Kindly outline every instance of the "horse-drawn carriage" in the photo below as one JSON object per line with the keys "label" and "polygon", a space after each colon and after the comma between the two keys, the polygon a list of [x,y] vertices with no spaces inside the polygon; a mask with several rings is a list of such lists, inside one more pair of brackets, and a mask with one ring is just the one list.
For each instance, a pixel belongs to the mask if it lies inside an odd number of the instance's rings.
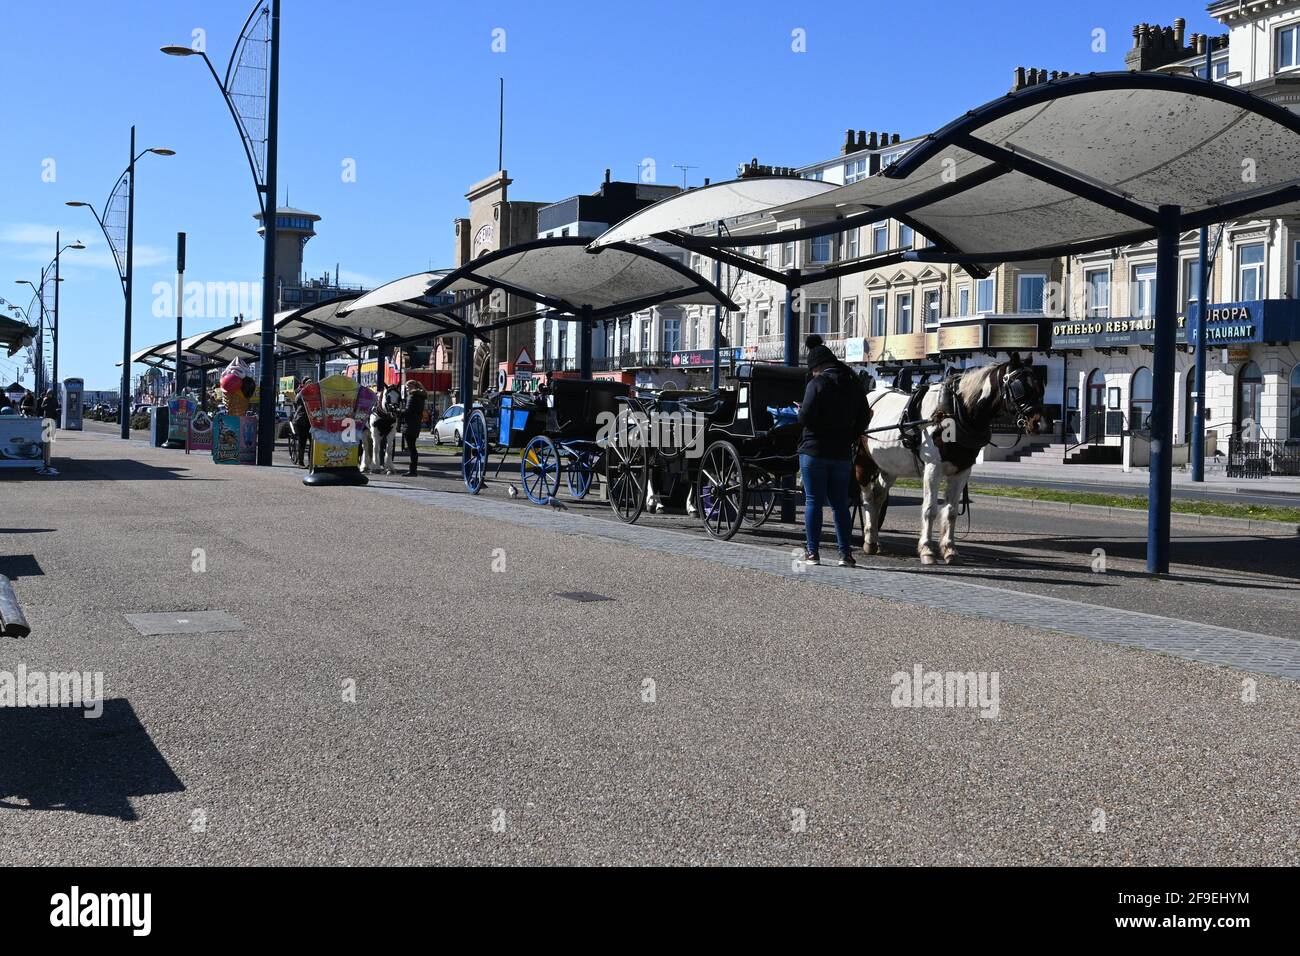
{"label": "horse-drawn carriage", "polygon": [[663,392],[652,400],[626,399],[605,459],[609,501],[619,518],[630,524],[640,518],[654,487],[668,493],[681,482],[686,484],[705,529],[715,538],[730,539],[745,525],[756,527],[768,519],[780,495],[782,480],[799,472],[798,447],[802,432],[795,406],[803,396],[807,375],[803,368],[742,363],[729,378],[729,386],[714,392]]}
{"label": "horse-drawn carriage", "polygon": [[485,398],[482,407],[473,410],[466,422],[462,460],[463,477],[469,492],[477,494],[484,484],[489,457],[493,452],[500,452],[496,475],[511,450],[520,450],[520,484],[530,501],[543,504],[556,497],[563,476],[573,498],[582,499],[587,495],[604,456],[600,430],[613,422],[619,410],[618,401],[627,397],[630,389],[624,382],[574,379],[556,379],[536,393],[496,393]]}

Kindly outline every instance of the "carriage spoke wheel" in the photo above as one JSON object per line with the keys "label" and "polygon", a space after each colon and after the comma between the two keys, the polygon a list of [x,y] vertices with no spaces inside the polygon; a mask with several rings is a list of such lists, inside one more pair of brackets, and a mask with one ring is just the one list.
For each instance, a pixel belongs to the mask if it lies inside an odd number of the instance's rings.
{"label": "carriage spoke wheel", "polygon": [[558,450],[553,441],[544,435],[540,435],[533,438],[525,448],[521,456],[521,484],[529,500],[538,504],[544,504],[554,498],[559,489],[561,466]]}
{"label": "carriage spoke wheel", "polygon": [[471,494],[478,494],[484,483],[488,456],[487,431],[486,420],[481,410],[474,410],[465,423],[464,441],[462,447],[462,472],[465,485]]}
{"label": "carriage spoke wheel", "polygon": [[596,470],[599,464],[599,456],[593,453],[580,451],[575,453],[570,466],[566,471],[566,481],[571,497],[576,500],[583,500],[590,490]]}
{"label": "carriage spoke wheel", "polygon": [[696,490],[701,520],[707,532],[714,538],[728,540],[736,534],[743,522],[746,503],[746,491],[743,467],[738,451],[729,441],[717,441],[708,446],[699,467]]}
{"label": "carriage spoke wheel", "polygon": [[635,523],[645,508],[646,489],[648,478],[648,457],[643,433],[637,423],[628,419],[625,412],[620,417],[615,435],[606,448],[605,463],[606,485],[611,506],[619,519],[627,523]]}
{"label": "carriage spoke wheel", "polygon": [[746,507],[743,517],[744,527],[754,529],[760,527],[770,518],[778,498],[779,488],[777,480],[767,472],[753,472],[748,478],[746,484]]}

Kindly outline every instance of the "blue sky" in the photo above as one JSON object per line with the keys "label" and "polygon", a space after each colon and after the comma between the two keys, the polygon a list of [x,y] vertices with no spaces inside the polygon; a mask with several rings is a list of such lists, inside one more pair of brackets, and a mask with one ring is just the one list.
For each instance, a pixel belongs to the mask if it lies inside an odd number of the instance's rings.
{"label": "blue sky", "polygon": [[[1134,22],[1188,21],[1188,32],[1223,33],[1198,4],[1114,0],[971,3],[955,0],[800,5],[764,0],[743,2],[428,2],[424,0],[283,0],[280,197],[324,217],[305,254],[308,275],[341,267],[343,280],[371,284],[451,262],[453,218],[466,215],[465,189],[497,166],[497,77],[506,80],[505,165],[514,180],[511,198],[549,202],[596,189],[607,166],[617,178],[632,179],[642,158],[655,160],[659,182],[681,182],[676,164],[691,164],[690,183],[731,178],[742,161],[798,166],[837,153],[847,127],[921,135],[1009,89],[1015,65],[1074,71],[1122,69]],[[117,385],[123,299],[105,243],[88,212],[64,206],[69,199],[102,204],[127,159],[129,126],[137,124],[139,148],[166,145],[179,155],[142,159],[137,175],[135,349],[174,335],[174,317],[154,315],[154,283],[173,279],[176,231],[188,232],[187,282],[257,282],[262,269],[252,181],[232,123],[202,62],[163,56],[159,45],[188,42],[198,27],[220,72],[251,5],[243,0],[6,0],[0,24],[9,40],[0,83],[8,130],[0,157],[0,297],[28,304],[13,279],[36,279],[52,256],[56,228],[90,248],[63,254],[61,376],[83,376],[91,389]],[[224,316],[188,319],[187,334],[225,323]],[[0,358],[0,379],[12,380],[17,359]],[[1106,51],[1093,52],[1094,30],[1106,30]],[[792,51],[794,30],[804,30],[806,52]],[[355,160],[356,182],[343,182],[344,161]],[[505,52],[492,51],[496,29],[504,30]],[[42,181],[49,158],[54,160],[54,182]]]}

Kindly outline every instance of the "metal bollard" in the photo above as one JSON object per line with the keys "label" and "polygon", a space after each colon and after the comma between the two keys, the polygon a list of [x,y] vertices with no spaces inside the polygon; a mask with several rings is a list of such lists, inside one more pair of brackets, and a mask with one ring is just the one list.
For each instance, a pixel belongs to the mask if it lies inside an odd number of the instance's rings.
{"label": "metal bollard", "polygon": [[29,635],[31,630],[20,607],[11,582],[6,576],[0,574],[0,635],[17,638],[23,638]]}

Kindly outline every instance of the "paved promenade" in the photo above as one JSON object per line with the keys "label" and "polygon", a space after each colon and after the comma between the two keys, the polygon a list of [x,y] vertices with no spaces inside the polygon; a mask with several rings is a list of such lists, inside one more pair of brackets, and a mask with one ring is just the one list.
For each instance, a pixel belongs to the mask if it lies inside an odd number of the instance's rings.
{"label": "paved promenade", "polygon": [[[35,634],[0,644],[0,672],[100,672],[105,711],[93,721],[72,710],[0,707],[0,863],[477,863],[1299,863],[1300,686],[1293,671],[1297,634],[1268,603],[1293,601],[1297,571],[1283,559],[1256,568],[1245,554],[1294,546],[1294,539],[1226,538],[1227,571],[1183,564],[1170,582],[1141,579],[1123,541],[1106,575],[1086,571],[1087,541],[1075,541],[1055,572],[1050,529],[1001,530],[1036,516],[987,509],[976,515],[965,566],[924,574],[906,548],[909,507],[899,506],[892,555],[857,570],[798,569],[789,561],[793,531],[777,526],[725,545],[705,540],[682,519],[654,516],[629,529],[594,502],[555,512],[509,500],[498,483],[476,499],[454,489],[442,463],[419,479],[382,478],[365,489],[306,489],[294,468],[239,469],[90,432],[59,437],[60,478],[1,477],[0,570],[15,577]],[[923,672],[973,672],[997,684],[982,706],[894,706],[917,667]],[[1090,522],[1099,540],[1131,525]],[[1081,518],[1057,532],[1078,539]],[[1225,613],[1202,607],[1217,592]]]}

